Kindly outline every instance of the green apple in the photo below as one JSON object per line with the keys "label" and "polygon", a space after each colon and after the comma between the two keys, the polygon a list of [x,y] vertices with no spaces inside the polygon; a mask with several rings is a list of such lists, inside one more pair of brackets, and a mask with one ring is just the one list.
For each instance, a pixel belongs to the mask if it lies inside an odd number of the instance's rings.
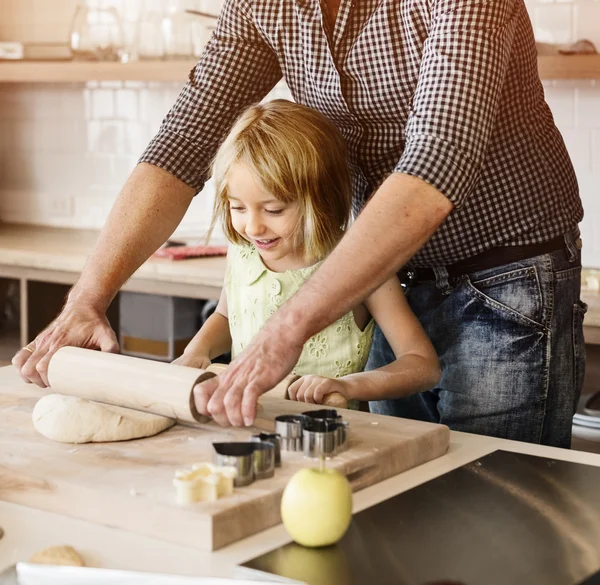
{"label": "green apple", "polygon": [[281,505],[281,514],[283,523],[290,536],[299,544],[309,547],[319,547],[331,545],[339,541],[348,529],[352,518],[352,491],[349,483],[344,475],[333,469],[305,468],[295,473],[289,481],[283,493]]}

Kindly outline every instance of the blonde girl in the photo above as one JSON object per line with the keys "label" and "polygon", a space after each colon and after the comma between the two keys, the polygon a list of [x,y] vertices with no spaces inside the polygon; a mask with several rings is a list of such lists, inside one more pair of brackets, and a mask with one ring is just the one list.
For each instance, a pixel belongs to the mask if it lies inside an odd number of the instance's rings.
{"label": "blonde girl", "polygon": [[[335,126],[315,110],[282,99],[250,107],[236,122],[216,154],[213,168],[216,190],[213,224],[219,220],[230,243],[224,287],[217,308],[175,363],[204,368],[216,357],[229,351],[235,359],[274,312],[302,286],[341,239],[351,214],[351,183],[344,140]],[[289,398],[319,404],[328,393],[339,392],[350,402],[396,398],[433,388],[439,379],[439,366],[435,351],[404,297],[399,281],[394,277],[369,296],[366,301],[308,340],[293,372],[302,377],[289,388]],[[376,370],[363,372],[372,341],[375,323],[379,324],[397,357],[394,362]]]}

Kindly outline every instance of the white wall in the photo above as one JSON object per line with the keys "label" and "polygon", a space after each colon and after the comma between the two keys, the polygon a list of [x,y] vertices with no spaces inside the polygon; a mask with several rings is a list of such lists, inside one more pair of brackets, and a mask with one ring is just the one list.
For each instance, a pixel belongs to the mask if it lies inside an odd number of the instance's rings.
{"label": "white wall", "polygon": [[[583,253],[583,263],[587,266],[600,268],[600,80],[544,81],[547,100],[551,107],[557,125],[561,131],[574,164],[584,205],[585,216],[581,226],[584,244]],[[527,7],[532,20],[537,40],[552,43],[566,43],[585,38],[592,41],[600,52],[600,0],[527,0]]]}
{"label": "white wall", "polygon": [[[180,83],[122,83],[52,84],[7,84],[0,87],[0,218],[5,221],[28,222],[57,226],[100,228],[118,192],[179,91]],[[544,81],[546,95],[575,165],[586,212],[582,227],[584,242],[584,265],[600,267],[600,80]],[[526,1],[538,41],[563,43],[587,37],[600,48],[600,0]],[[0,40],[12,40],[27,36],[27,40],[56,40],[68,34],[68,26],[59,27],[57,13],[63,10],[62,22],[67,22],[74,0],[0,0]],[[209,185],[194,202],[177,233],[200,237],[208,224],[211,202],[211,190]],[[143,0],[91,0],[97,4],[118,6],[132,25]],[[52,28],[39,23],[45,9],[56,21]],[[216,5],[217,0],[199,0],[201,9]],[[286,95],[285,88],[278,88],[274,95]]]}

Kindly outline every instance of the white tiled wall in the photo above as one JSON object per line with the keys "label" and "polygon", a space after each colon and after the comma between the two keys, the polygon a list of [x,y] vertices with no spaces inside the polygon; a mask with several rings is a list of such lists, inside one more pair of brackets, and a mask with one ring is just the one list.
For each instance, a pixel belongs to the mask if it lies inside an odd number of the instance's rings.
{"label": "white tiled wall", "polygon": [[[54,226],[96,228],[102,226],[117,195],[141,153],[158,128],[162,118],[179,92],[181,84],[114,83],[104,82],[83,84],[25,84],[3,88],[0,92],[0,218],[10,222],[30,222]],[[180,230],[206,224],[210,208],[210,198],[197,196]]]}
{"label": "white tiled wall", "polygon": [[[561,80],[544,82],[547,100],[551,107],[557,125],[562,133],[576,170],[584,206],[585,216],[581,226],[584,243],[583,254],[583,263],[587,266],[600,267],[600,190],[600,79],[569,81]],[[537,40],[550,43],[568,43],[583,39],[591,40],[600,52],[600,0],[525,0],[532,20]]]}
{"label": "white tiled wall", "polygon": [[[158,129],[161,121],[181,90],[181,83],[109,82],[92,82],[85,84],[21,84],[0,88],[0,218],[5,222],[30,223],[63,227],[101,228],[120,190],[141,154]],[[210,223],[213,195],[212,185],[210,181],[201,194],[196,197],[175,234],[183,237],[198,238],[205,233]],[[278,85],[269,97],[288,97],[287,87]]]}
{"label": "white tiled wall", "polygon": [[[0,85],[0,218],[6,221],[30,222],[69,227],[101,227],[114,200],[140,154],[157,129],[163,116],[178,94],[181,85],[125,82],[69,85]],[[546,95],[575,164],[586,213],[582,226],[584,241],[584,264],[600,268],[600,229],[594,229],[600,222],[600,80],[544,81]],[[587,37],[600,49],[600,0],[526,0],[538,41],[564,43]],[[201,235],[208,224],[211,201],[210,184],[203,194],[196,198],[178,232],[182,234]],[[89,0],[119,7],[130,23],[134,21],[143,0]],[[9,32],[33,30],[15,19],[15,25],[9,29],[0,24],[0,40],[11,40]],[[17,6],[32,4],[56,6],[55,0],[22,0]],[[199,0],[202,9],[209,9],[218,0]],[[61,0],[64,6],[72,9],[73,0]]]}
{"label": "white tiled wall", "polygon": [[[142,151],[156,132],[163,117],[178,95],[183,83],[102,82],[82,84],[8,84],[0,87],[0,219],[9,222],[25,222],[64,227],[101,228],[114,201]],[[30,42],[67,42],[77,0],[0,0],[0,40]],[[191,8],[218,15],[222,0],[85,0],[90,9],[116,7],[123,21],[127,48],[132,49],[135,33],[135,24],[143,10],[164,10]],[[194,200],[177,233],[192,238],[202,236],[209,224],[212,201],[210,183],[203,193]]]}

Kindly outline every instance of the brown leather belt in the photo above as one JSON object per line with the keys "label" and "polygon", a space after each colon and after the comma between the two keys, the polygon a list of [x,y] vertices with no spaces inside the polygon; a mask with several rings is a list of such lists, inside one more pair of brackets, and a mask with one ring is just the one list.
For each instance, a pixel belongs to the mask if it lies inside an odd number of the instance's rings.
{"label": "brown leather belt", "polygon": [[[559,236],[543,243],[530,245],[496,247],[474,256],[468,258],[446,267],[449,278],[456,278],[468,274],[545,254],[566,248],[564,236]],[[399,271],[398,275],[402,283],[410,283],[437,280],[434,270],[429,267],[405,267]]]}

